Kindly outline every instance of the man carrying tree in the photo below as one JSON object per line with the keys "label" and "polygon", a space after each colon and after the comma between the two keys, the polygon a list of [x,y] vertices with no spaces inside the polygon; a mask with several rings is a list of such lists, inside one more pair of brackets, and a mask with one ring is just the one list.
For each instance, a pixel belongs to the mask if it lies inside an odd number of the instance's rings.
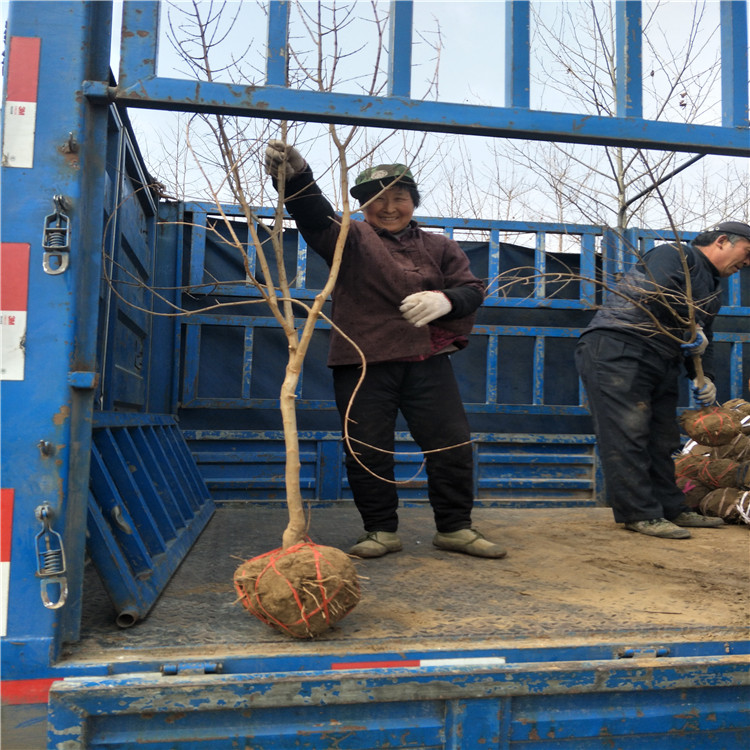
{"label": "man carrying tree", "polygon": [[[334,325],[327,364],[333,369],[335,400],[350,441],[346,446],[346,473],[365,531],[348,553],[369,558],[399,551],[403,547],[398,534],[398,497],[394,477],[394,435],[398,411],[402,412],[413,437],[425,455],[429,497],[437,530],[432,542],[436,547],[485,558],[503,558],[507,551],[472,528],[473,486],[473,461],[468,422],[448,355],[466,346],[476,310],[483,302],[483,283],[471,273],[467,257],[456,242],[442,235],[424,232],[412,218],[421,198],[410,170],[403,164],[386,164],[363,170],[350,192],[360,203],[366,220],[350,223],[340,269],[332,295]],[[265,167],[277,187],[280,175],[284,180],[284,204],[309,246],[331,265],[341,230],[341,220],[321,192],[306,161],[297,150],[281,141],[271,140],[266,150]],[[365,358],[366,370],[363,382],[361,355],[347,338],[355,343]]]}
{"label": "man carrying tree", "polygon": [[[614,520],[629,530],[662,538],[683,539],[691,536],[686,527],[718,527],[724,521],[691,512],[675,480],[673,453],[681,446],[676,417],[680,368],[683,361],[696,399],[704,407],[716,401],[713,367],[712,323],[720,308],[720,281],[750,264],[750,225],[735,221],[724,221],[699,234],[690,245],[670,243],[660,245],[645,254],[636,269],[621,280],[580,337],[575,354],[576,367],[587,392],[603,470],[608,504],[613,508]],[[696,369],[693,355],[702,357],[703,380]]]}

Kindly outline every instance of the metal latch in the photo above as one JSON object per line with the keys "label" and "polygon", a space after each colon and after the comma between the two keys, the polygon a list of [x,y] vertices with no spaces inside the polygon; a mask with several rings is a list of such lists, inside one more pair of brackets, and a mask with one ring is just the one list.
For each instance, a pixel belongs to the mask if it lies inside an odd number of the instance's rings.
{"label": "metal latch", "polygon": [[667,647],[655,647],[638,647],[624,648],[618,652],[618,658],[652,658],[668,656],[671,650]]}
{"label": "metal latch", "polygon": [[[35,509],[35,517],[42,522],[43,528],[35,537],[35,545],[37,557],[37,577],[41,578],[41,597],[45,607],[51,609],[58,609],[64,605],[68,594],[65,557],[62,539],[60,535],[51,528],[50,521],[52,513],[51,505],[43,504]],[[59,585],[59,595],[56,602],[51,601],[47,589],[49,585]]]}
{"label": "metal latch", "polygon": [[197,675],[200,674],[215,674],[220,672],[223,666],[220,662],[197,662],[195,663],[169,663],[162,665],[161,670],[162,674],[166,676],[171,676],[191,674]]}
{"label": "metal latch", "polygon": [[69,267],[70,235],[70,222],[68,216],[63,211],[67,202],[62,195],[54,195],[55,212],[46,216],[43,231],[42,246],[44,250],[43,261],[43,268],[46,274],[55,275],[63,273]]}

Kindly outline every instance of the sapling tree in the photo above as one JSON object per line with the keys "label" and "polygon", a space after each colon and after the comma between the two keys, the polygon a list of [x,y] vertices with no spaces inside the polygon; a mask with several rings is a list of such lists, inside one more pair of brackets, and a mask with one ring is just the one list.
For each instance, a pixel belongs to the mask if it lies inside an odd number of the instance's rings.
{"label": "sapling tree", "polygon": [[[324,307],[335,286],[351,219],[348,183],[348,170],[371,161],[375,152],[397,138],[396,130],[363,137],[359,128],[330,125],[326,129],[332,166],[329,177],[339,192],[338,240],[324,285],[309,304],[293,295],[294,279],[288,276],[284,252],[285,202],[293,196],[287,194],[284,164],[277,174],[275,206],[271,221],[260,218],[255,206],[268,204],[268,181],[263,169],[265,146],[272,139],[303,146],[311,129],[294,123],[265,121],[219,115],[198,114],[183,119],[182,154],[194,161],[190,173],[202,182],[202,193],[213,205],[205,232],[241,260],[245,283],[254,291],[244,300],[234,295],[230,302],[220,301],[223,281],[211,285],[210,295],[203,289],[183,289],[190,297],[190,309],[172,302],[172,315],[188,315],[240,304],[266,304],[285,339],[288,354],[279,396],[285,448],[285,483],[288,520],[279,548],[245,562],[235,573],[235,586],[245,607],[265,623],[299,637],[312,637],[332,625],[355,606],[360,596],[357,576],[349,557],[337,549],[315,545],[309,539],[300,483],[300,454],[295,403],[303,366],[318,320],[325,318]],[[343,66],[359,50],[348,51],[340,31],[359,20],[353,5],[294,4],[300,33],[289,46],[288,83],[326,93],[339,85]],[[185,71],[198,80],[253,83],[252,69],[242,56],[214,63],[235,19],[231,3],[195,3],[174,5],[167,35]],[[374,56],[366,73],[356,76],[356,82],[368,96],[381,93],[385,80],[387,15],[382,15],[380,3],[372,2],[368,21],[375,30]],[[415,134],[408,143],[409,163],[419,152],[423,135]],[[179,168],[175,173],[184,185],[185,169]]]}

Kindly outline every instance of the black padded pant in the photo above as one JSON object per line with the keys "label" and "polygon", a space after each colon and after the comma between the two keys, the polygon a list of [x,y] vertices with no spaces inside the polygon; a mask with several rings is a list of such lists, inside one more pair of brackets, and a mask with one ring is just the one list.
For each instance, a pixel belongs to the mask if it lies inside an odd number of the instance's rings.
{"label": "black padded pant", "polygon": [[[346,468],[350,487],[366,531],[397,531],[398,486],[384,480],[394,480],[394,447],[397,415],[401,410],[413,438],[423,452],[470,441],[470,429],[448,354],[439,355],[423,361],[411,362],[386,362],[367,366],[365,380],[355,396],[348,423],[350,437],[360,442],[351,444],[362,463],[378,476],[373,476],[358,463],[347,449]],[[425,455],[428,493],[438,531],[449,532],[470,527],[473,502],[473,458],[471,445],[465,445]],[[334,389],[342,423],[353,391],[361,374],[360,366],[334,366]]]}

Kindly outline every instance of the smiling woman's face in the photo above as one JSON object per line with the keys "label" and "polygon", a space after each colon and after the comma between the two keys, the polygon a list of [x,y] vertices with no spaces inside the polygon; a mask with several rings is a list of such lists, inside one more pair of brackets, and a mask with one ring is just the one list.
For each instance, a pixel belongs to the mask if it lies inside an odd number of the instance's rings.
{"label": "smiling woman's face", "polygon": [[365,220],[374,227],[387,230],[395,234],[406,228],[411,220],[415,209],[414,202],[408,189],[399,185],[395,185],[386,189],[363,208]]}

